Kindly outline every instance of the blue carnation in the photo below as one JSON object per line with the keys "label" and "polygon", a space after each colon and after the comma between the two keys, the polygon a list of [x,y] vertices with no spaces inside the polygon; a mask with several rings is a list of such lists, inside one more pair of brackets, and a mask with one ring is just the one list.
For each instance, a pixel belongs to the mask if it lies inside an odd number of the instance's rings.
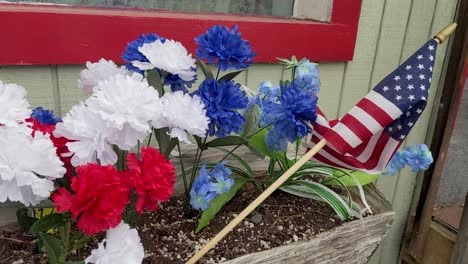
{"label": "blue carnation", "polygon": [[121,56],[123,60],[127,62],[126,67],[129,70],[137,72],[143,75],[143,71],[136,67],[132,66],[132,61],[149,62],[148,59],[137,49],[147,43],[151,43],[159,39],[163,44],[166,39],[155,34],[141,34],[137,39],[127,44],[124,52]]}
{"label": "blue carnation", "polygon": [[316,94],[320,91],[320,83],[319,72],[317,67],[315,63],[313,63],[306,59],[302,59],[299,63],[296,69],[295,77],[294,82],[299,89],[304,89],[313,93]]}
{"label": "blue carnation", "polygon": [[425,144],[416,144],[412,146],[405,149],[405,156],[406,164],[412,168],[413,172],[416,172],[422,170],[427,170],[432,163],[433,162],[433,158],[431,153],[428,148]]}
{"label": "blue carnation", "polygon": [[292,143],[305,136],[312,131],[308,123],[313,124],[317,116],[316,112],[317,96],[306,91],[298,89],[294,83],[285,82],[281,87],[281,95],[278,101],[268,101],[261,106],[263,111],[259,123],[261,127],[272,125],[269,132],[266,137],[266,141],[267,147],[271,150],[279,150],[286,151],[288,142]]}
{"label": "blue carnation", "polygon": [[232,81],[225,81],[223,80],[219,82],[213,79],[207,79],[201,83],[198,91],[193,93],[199,96],[205,105],[208,116],[210,120],[208,132],[210,136],[224,137],[234,132],[239,134],[245,122],[245,117],[235,110],[241,110],[246,108],[248,104],[248,99],[245,92],[240,89],[240,84],[237,84]]}
{"label": "blue carnation", "polygon": [[224,193],[229,192],[234,183],[234,179],[231,178],[232,171],[228,168],[224,166],[224,163],[219,163],[210,171],[206,170],[206,164],[201,167],[199,174],[195,180],[190,193],[190,203],[192,207],[197,210],[203,211],[209,208],[209,203],[217,196]]}
{"label": "blue carnation", "polygon": [[39,122],[44,125],[54,125],[58,123],[58,122],[62,122],[61,118],[57,117],[54,116],[53,110],[46,110],[41,107],[38,107],[32,110],[32,112],[31,117],[38,121]]}
{"label": "blue carnation", "polygon": [[[188,91],[187,88],[191,88],[192,84],[196,82],[197,78],[194,78],[194,79],[190,81],[186,81],[182,79],[176,74],[167,73],[167,74],[164,79],[164,85],[170,85],[171,89],[172,92],[181,91],[185,93],[189,92]],[[194,73],[197,69],[193,69]]]}
{"label": "blue carnation", "polygon": [[197,46],[196,54],[198,59],[205,59],[210,63],[215,63],[223,71],[230,69],[244,69],[252,64],[253,58],[256,54],[254,53],[248,41],[241,38],[241,34],[237,32],[238,26],[234,26],[232,30],[225,26],[215,25],[206,31],[206,33],[199,36],[195,39]]}

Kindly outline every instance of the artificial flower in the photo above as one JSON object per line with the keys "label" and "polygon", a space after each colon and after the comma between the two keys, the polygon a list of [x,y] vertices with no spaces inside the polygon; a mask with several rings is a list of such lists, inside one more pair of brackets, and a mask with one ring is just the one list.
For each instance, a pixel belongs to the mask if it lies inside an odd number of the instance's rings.
{"label": "artificial flower", "polygon": [[299,89],[304,89],[314,94],[318,94],[320,87],[319,71],[315,63],[313,63],[306,59],[302,59],[298,64],[296,68],[295,78],[294,81],[296,85]]}
{"label": "artificial flower", "polygon": [[215,25],[206,31],[206,33],[199,36],[195,39],[197,46],[196,54],[198,59],[206,59],[210,63],[215,63],[223,71],[231,69],[244,69],[250,65],[253,61],[253,57],[257,54],[254,53],[248,41],[242,38],[240,33],[237,32],[238,26],[234,26],[232,30],[225,26]]}
{"label": "artificial flower", "polygon": [[158,69],[177,76],[184,81],[192,82],[196,77],[196,72],[193,70],[196,68],[195,61],[185,48],[181,43],[173,40],[165,40],[164,42],[159,39],[153,42],[144,44],[137,49],[147,58],[148,62],[137,60],[132,61],[132,65],[142,70]]}
{"label": "artificial flower", "polygon": [[72,108],[69,113],[67,113],[63,119],[63,122],[57,123],[54,133],[54,136],[58,138],[63,137],[69,140],[66,145],[73,154],[71,161],[72,165],[77,166],[89,163],[95,163],[99,161],[102,165],[116,164],[117,160],[117,156],[108,140],[109,135],[113,134],[115,130],[114,128],[109,126],[97,113],[90,110],[84,103],[80,103]]}
{"label": "artificial flower", "polygon": [[133,66],[132,61],[149,62],[145,55],[142,54],[139,50],[140,47],[147,43],[151,43],[159,39],[163,43],[165,42],[165,38],[159,36],[155,34],[142,34],[136,39],[128,44],[123,54],[122,55],[122,59],[127,62],[126,67],[129,70],[134,71],[140,73],[144,72],[138,68]]}
{"label": "artificial flower", "polygon": [[246,108],[248,104],[248,99],[245,92],[240,89],[240,84],[237,84],[232,81],[225,81],[223,80],[219,82],[213,79],[206,79],[200,86],[198,91],[194,93],[200,97],[206,108],[208,116],[210,120],[209,127],[209,136],[225,137],[233,132],[239,133],[242,129],[245,119],[237,110],[241,110]]}
{"label": "artificial flower", "polygon": [[113,128],[112,133],[108,134],[108,142],[117,145],[120,149],[129,150],[137,145],[138,141],[143,141],[151,129],[149,123],[153,118],[158,118],[162,110],[162,104],[159,98],[157,91],[149,85],[145,80],[139,81],[129,76],[117,75],[99,83],[91,97],[87,99],[85,103],[93,112],[97,113],[108,126]]}
{"label": "artificial flower", "polygon": [[59,158],[56,154],[56,150],[48,135],[40,132],[35,133],[34,138],[32,135],[32,130],[24,124],[17,127],[0,126],[0,202],[4,202],[7,200],[20,202],[27,206],[36,205],[41,201],[47,199],[54,188],[54,179],[61,178],[65,173],[65,169]]}
{"label": "artificial flower", "polygon": [[272,150],[279,150],[286,151],[288,141],[292,143],[299,139],[304,137],[311,132],[310,126],[315,122],[316,116],[316,111],[317,98],[315,95],[303,90],[299,90],[294,83],[285,82],[281,87],[281,95],[278,101],[271,101],[264,103],[262,109],[263,111],[259,123],[261,127],[272,125],[266,137],[267,147]]}
{"label": "artificial flower", "polygon": [[400,171],[407,165],[411,167],[413,172],[417,172],[421,170],[427,170],[432,163],[433,159],[431,152],[425,144],[416,144],[411,146],[407,147],[403,150],[398,150],[394,155],[386,167],[385,171],[381,174],[386,175],[394,176]]}
{"label": "artificial flower", "polygon": [[27,93],[25,89],[21,86],[16,84],[10,84],[4,83],[0,80],[0,125],[13,126],[18,126],[18,122],[19,123],[30,116],[31,112],[29,108],[29,104],[25,97],[26,97]]}
{"label": "artificial flower", "polygon": [[72,178],[70,186],[74,193],[71,193],[64,187],[59,188],[51,197],[54,202],[58,211],[63,212],[70,211],[72,219],[79,218],[77,227],[88,235],[92,235],[116,226],[120,223],[125,206],[129,203],[130,188],[122,174],[111,165],[103,166],[91,163],[76,168],[77,176]]}
{"label": "artificial flower", "polygon": [[211,171],[207,171],[206,164],[201,167],[199,174],[195,180],[193,184],[192,188],[190,192],[190,203],[192,207],[197,210],[203,211],[209,208],[209,202],[219,195],[224,193],[229,192],[234,183],[234,179],[230,177],[233,172],[227,167],[225,167],[224,163],[218,163]]}
{"label": "artificial flower", "polygon": [[130,72],[123,67],[119,67],[111,60],[100,59],[99,61],[95,63],[87,62],[86,65],[87,69],[82,70],[80,74],[80,78],[78,81],[78,86],[82,91],[84,95],[89,95],[93,92],[93,88],[96,87],[99,82],[106,80],[113,76],[118,75],[130,75]]}
{"label": "artificial flower", "polygon": [[175,178],[176,178],[174,165],[169,161],[156,149],[151,147],[146,148],[142,146],[141,151],[141,158],[138,158],[136,154],[132,153],[128,154],[126,158],[128,167],[130,171],[130,179],[135,187],[135,191],[138,197],[135,205],[137,212],[142,213],[145,208],[151,210],[158,210],[160,201],[161,202],[167,201],[174,191]]}
{"label": "artificial flower", "polygon": [[427,170],[432,163],[433,162],[433,158],[431,153],[427,146],[424,144],[416,144],[414,145],[406,148],[405,150],[405,154],[404,158],[406,162],[407,165],[411,167],[413,172],[416,172],[422,170]]}
{"label": "artificial flower", "polygon": [[209,183],[209,190],[215,192],[217,195],[225,193],[229,191],[234,183],[234,179],[230,178],[230,176],[232,172],[229,168],[224,166],[224,163],[217,163],[211,172],[211,180]]}
{"label": "artificial flower", "polygon": [[41,107],[36,107],[38,108],[33,109],[30,117],[44,125],[54,125],[62,121],[61,118],[57,117],[54,116],[53,110],[46,110]]}
{"label": "artificial flower", "polygon": [[122,221],[120,224],[106,231],[106,237],[102,242],[98,244],[98,248],[91,251],[91,255],[85,259],[85,263],[104,264],[137,264],[142,263],[144,256],[144,249],[137,231],[136,229],[131,229],[130,226]]}
{"label": "artificial flower", "polygon": [[397,150],[394,155],[390,161],[387,165],[384,172],[381,174],[385,175],[395,176],[393,175],[395,175],[404,168],[406,164],[405,155],[403,150]]}
{"label": "artificial flower", "polygon": [[195,209],[201,211],[208,209],[210,201],[216,197],[216,193],[209,191],[209,174],[206,168],[206,165],[203,165],[200,169],[199,174],[195,180],[194,180],[192,188],[190,192],[190,205]]}
{"label": "artificial flower", "polygon": [[198,95],[191,96],[180,91],[172,93],[166,93],[161,99],[163,107],[162,114],[159,119],[153,119],[153,126],[156,128],[168,127],[170,136],[186,143],[190,143],[187,133],[201,137],[205,136],[208,128],[209,120],[206,114],[205,106]]}
{"label": "artificial flower", "polygon": [[[172,73],[167,73],[167,74],[164,78],[164,85],[170,85],[171,90],[172,92],[181,91],[185,93],[189,92],[188,91],[187,88],[191,88],[193,83],[197,80],[196,76],[195,74],[195,78],[190,81],[186,81],[182,79],[177,75],[171,74]],[[192,69],[195,73],[196,69],[197,68],[193,68]]]}
{"label": "artificial flower", "polygon": [[[63,163],[66,170],[66,174],[67,178],[71,179],[73,171],[73,167],[71,163],[71,160],[73,153],[70,152],[66,144],[71,141],[64,137],[57,137],[53,134],[57,125],[51,124],[45,124],[39,121],[34,118],[28,118],[30,119],[26,119],[26,124],[32,128],[32,135],[35,136],[36,132],[48,135],[53,143],[53,144],[56,149],[56,153],[57,155]],[[44,119],[49,121],[54,120],[53,115],[49,118],[45,118],[49,115],[45,114],[46,115],[38,115]],[[33,109],[33,113],[31,116],[33,117],[34,111]]]}

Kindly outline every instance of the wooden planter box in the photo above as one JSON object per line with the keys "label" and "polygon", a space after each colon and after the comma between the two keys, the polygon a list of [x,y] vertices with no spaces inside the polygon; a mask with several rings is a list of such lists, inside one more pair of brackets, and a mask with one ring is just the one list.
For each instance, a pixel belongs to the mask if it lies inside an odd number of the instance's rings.
{"label": "wooden planter box", "polygon": [[[366,263],[370,258],[389,230],[395,214],[392,210],[390,203],[386,200],[381,192],[371,183],[363,187],[365,192],[367,201],[374,214],[366,217],[362,219],[358,219],[344,224],[331,230],[318,234],[312,239],[308,241],[301,241],[259,252],[246,255],[224,262],[226,264],[238,264],[242,263],[249,264],[275,264],[273,263],[284,264],[316,263],[325,264],[343,264]],[[250,164],[253,170],[260,173],[269,165],[265,161],[257,158],[246,148],[241,147],[235,152]],[[226,153],[221,153],[210,149],[203,153],[202,162],[219,160]],[[195,152],[195,143],[190,146],[185,146],[186,148],[182,150],[184,161],[187,160],[189,165],[193,162],[192,158]],[[353,201],[360,203],[360,197],[357,188],[351,186],[350,191],[353,196]],[[181,194],[182,190],[182,185],[180,182],[175,191]],[[179,168],[178,159],[173,158],[171,161]],[[226,160],[230,163],[237,164],[235,160],[229,158]],[[294,153],[292,148],[287,153]]]}
{"label": "wooden planter box", "polygon": [[[293,264],[306,263],[324,263],[337,264],[366,263],[370,258],[389,230],[394,217],[394,212],[391,211],[391,206],[373,184],[364,186],[367,200],[374,214],[359,220],[355,220],[344,224],[331,230],[318,234],[312,239],[308,241],[301,241],[289,244],[285,246],[276,247],[269,250],[246,255],[224,262],[226,264],[234,264],[247,263],[245,264],[276,263],[280,264],[289,263]],[[358,197],[356,192],[355,196]]]}

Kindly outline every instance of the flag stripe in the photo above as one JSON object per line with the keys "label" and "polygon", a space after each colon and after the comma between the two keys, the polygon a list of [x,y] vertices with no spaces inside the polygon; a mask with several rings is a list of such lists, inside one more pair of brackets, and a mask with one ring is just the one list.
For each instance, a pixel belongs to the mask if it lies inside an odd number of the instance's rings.
{"label": "flag stripe", "polygon": [[366,109],[366,112],[372,114],[372,115],[377,122],[383,127],[383,126],[387,126],[389,124],[393,121],[393,118],[390,116],[383,110],[375,104],[366,98],[364,98],[355,106],[357,106],[362,109]]}
{"label": "flag stripe", "polygon": [[383,129],[383,126],[371,115],[361,108],[357,106],[354,106],[349,113],[349,115],[353,116],[356,120],[357,121],[362,124],[366,124],[366,130],[368,130],[373,134],[369,135],[371,136],[376,133]]}
{"label": "flag stripe", "polygon": [[402,112],[397,106],[388,100],[380,94],[372,90],[366,97],[367,99],[373,103],[378,106],[389,115],[393,119],[395,119],[401,116]]}

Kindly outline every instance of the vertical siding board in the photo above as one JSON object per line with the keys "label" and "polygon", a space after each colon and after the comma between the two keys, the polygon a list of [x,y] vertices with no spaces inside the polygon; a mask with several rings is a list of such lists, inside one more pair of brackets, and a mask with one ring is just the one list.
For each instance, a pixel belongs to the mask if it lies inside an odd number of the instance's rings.
{"label": "vertical siding board", "polygon": [[247,70],[246,83],[244,84],[254,91],[259,91],[259,84],[264,81],[271,81],[275,85],[279,85],[279,81],[281,80],[283,73],[283,69],[282,65],[278,64],[255,64],[250,66]]}
{"label": "vertical siding board", "polygon": [[27,98],[32,107],[36,107],[41,106],[48,109],[56,109],[56,106],[54,102],[54,83],[52,79],[50,66],[12,66],[8,67],[0,67],[0,80],[9,83],[16,83],[24,87],[28,93]]}
{"label": "vertical siding board", "polygon": [[78,65],[58,65],[58,76],[59,74],[58,84],[60,91],[60,99],[62,111],[62,115],[68,112],[72,107],[72,106],[76,104],[81,100],[85,99],[85,97],[78,88],[77,84],[81,70],[84,69],[84,66]]}
{"label": "vertical siding board", "polygon": [[339,117],[343,116],[348,111],[364,96],[367,94],[371,77],[369,73],[371,73],[376,51],[379,33],[384,7],[384,1],[365,0],[362,2],[361,15],[359,22],[357,38],[353,61],[348,62],[345,73],[341,99],[340,100]]}
{"label": "vertical siding board", "polygon": [[345,67],[346,63],[342,62],[343,63],[320,63],[318,66],[320,73],[321,84],[318,103],[321,109],[324,113],[329,119],[334,119],[338,118],[338,110],[340,102],[339,94],[341,94],[343,86],[343,79]]}
{"label": "vertical siding board", "polygon": [[[403,45],[403,41],[405,37],[407,24],[412,1],[404,0],[386,1],[385,8],[378,45],[377,52],[372,73],[371,84],[372,88],[399,65]],[[392,201],[393,197],[393,193],[396,183],[396,177],[382,177],[377,181],[377,185],[381,190],[389,201]]]}

